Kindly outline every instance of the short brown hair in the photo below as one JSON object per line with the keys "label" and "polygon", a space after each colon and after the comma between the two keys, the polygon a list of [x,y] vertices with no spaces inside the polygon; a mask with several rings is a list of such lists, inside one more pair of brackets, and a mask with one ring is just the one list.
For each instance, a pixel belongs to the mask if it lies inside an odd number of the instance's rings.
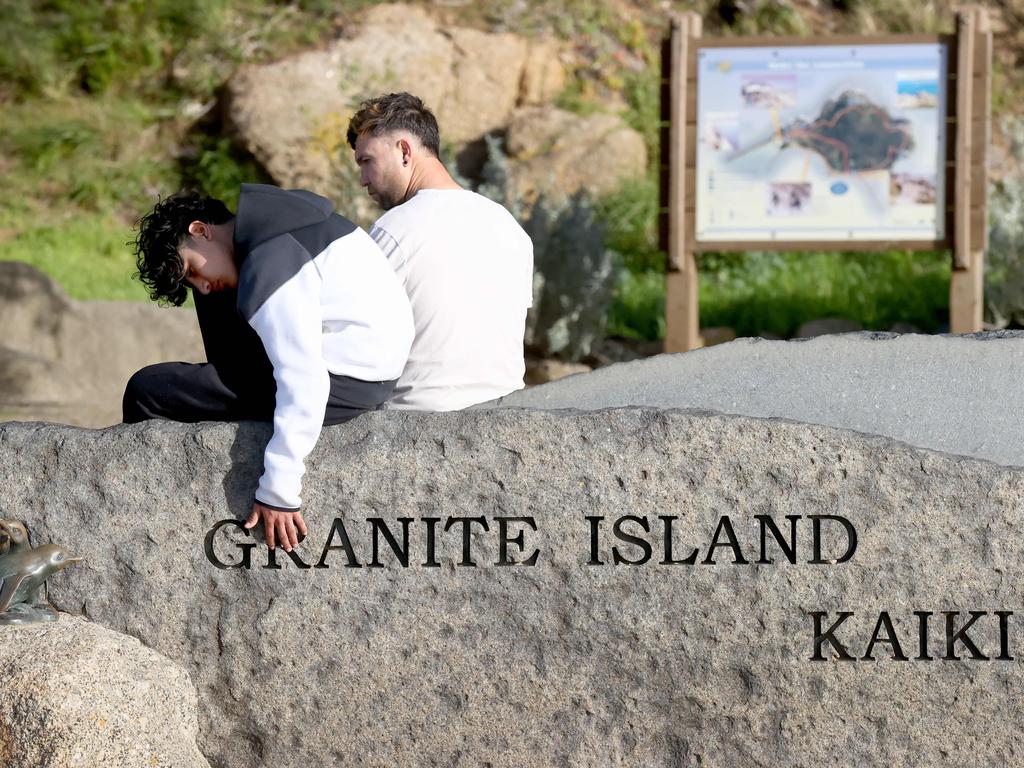
{"label": "short brown hair", "polygon": [[439,130],[435,116],[423,103],[421,99],[406,92],[388,94],[364,101],[359,110],[351,119],[347,131],[347,141],[354,150],[359,136],[369,133],[375,137],[395,130],[405,130],[417,137],[422,145],[436,157],[440,156],[440,145]]}

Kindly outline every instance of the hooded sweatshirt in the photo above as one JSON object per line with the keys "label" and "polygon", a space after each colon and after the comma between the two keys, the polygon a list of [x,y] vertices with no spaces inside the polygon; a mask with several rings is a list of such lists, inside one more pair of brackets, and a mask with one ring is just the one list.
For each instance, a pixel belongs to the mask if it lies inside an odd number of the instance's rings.
{"label": "hooded sweatshirt", "polygon": [[234,236],[235,257],[240,261],[237,310],[258,334],[275,371],[276,393],[273,435],[264,452],[264,471],[257,488],[255,500],[274,509],[296,511],[301,507],[300,493],[304,462],[319,437],[330,389],[330,373],[372,382],[396,380],[403,370],[415,332],[409,302],[401,285],[382,252],[364,230],[334,212],[330,201],[308,191],[280,189],[269,185],[243,184],[236,214]]}

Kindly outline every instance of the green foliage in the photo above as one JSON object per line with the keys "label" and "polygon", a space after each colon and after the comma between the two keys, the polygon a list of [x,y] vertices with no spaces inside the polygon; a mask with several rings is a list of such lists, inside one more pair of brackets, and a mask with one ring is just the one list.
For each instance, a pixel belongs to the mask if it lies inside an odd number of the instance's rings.
{"label": "green foliage", "polygon": [[[884,330],[899,322],[910,323],[926,333],[942,330],[948,315],[949,257],[946,253],[889,251],[882,253],[781,253],[709,254],[700,258],[700,313],[702,326],[731,326],[741,337],[769,333],[784,337],[792,336],[802,323],[820,317],[841,317],[858,321],[869,329]],[[609,333],[630,338],[663,338],[664,274],[653,270],[622,275],[610,314]]]}
{"label": "green foliage", "polygon": [[[985,273],[986,312],[992,324],[1002,328],[1008,325],[1024,326],[1024,178],[1008,177],[994,187],[990,195],[990,240]],[[1005,121],[1004,130],[1011,139],[1011,153],[1019,163],[1024,164],[1024,120],[1018,118]]]}
{"label": "green foliage", "polygon": [[138,101],[113,98],[112,97],[41,100],[5,106],[5,119],[0,125],[0,154],[8,160],[0,165],[0,180],[6,192],[0,203],[0,259],[28,262],[57,279],[74,298],[146,300],[142,286],[131,279],[135,264],[127,243],[134,237],[130,225],[153,201],[157,194],[177,185],[175,165],[162,148],[158,128],[159,114]]}
{"label": "green foliage", "polygon": [[657,180],[650,174],[642,178],[626,182],[618,191],[599,200],[595,205],[596,216],[606,234],[605,245],[620,255],[623,265],[632,272],[640,273],[650,270],[663,269],[665,257],[658,243],[659,191]]}
{"label": "green foliage", "polygon": [[263,0],[0,0],[0,97],[23,99],[80,93],[129,92],[161,100],[187,93],[208,97],[239,62],[262,60],[315,44],[334,29],[334,19],[370,4],[370,0],[303,0],[287,3]]}
{"label": "green foliage", "polygon": [[200,140],[195,157],[184,163],[183,174],[184,185],[195,188],[205,194],[223,201],[232,210],[236,208],[240,185],[244,183],[271,183],[263,168],[244,152],[228,137],[211,137],[203,136]]}
{"label": "green foliage", "polygon": [[126,243],[135,236],[127,224],[106,214],[86,214],[64,221],[47,221],[41,218],[38,224],[5,241],[0,241],[0,260],[14,260],[28,263],[53,277],[73,298],[144,301],[148,299],[141,283],[132,279],[134,260]]}
{"label": "green foliage", "polygon": [[665,334],[665,277],[663,271],[650,269],[641,271],[632,271],[625,269],[620,271],[615,288],[615,293],[609,311],[607,335],[638,340],[646,340],[663,339]]}
{"label": "green foliage", "polygon": [[701,280],[702,323],[707,326],[730,325],[741,335],[752,335],[766,331],[782,336],[791,336],[803,322],[820,317],[842,317],[858,321],[869,329],[885,330],[898,322],[910,323],[924,331],[933,332],[942,328],[948,317],[949,255],[942,253],[889,251],[882,253],[748,253],[729,259],[733,262]]}
{"label": "green foliage", "polygon": [[810,30],[803,18],[793,5],[785,0],[764,0],[753,4],[751,12],[741,15],[735,29],[742,34],[771,34],[783,36],[805,36],[810,34]]}
{"label": "green foliage", "polygon": [[27,3],[16,0],[4,0],[0,21],[0,40],[5,44],[0,55],[0,74],[12,76],[17,96],[27,97],[77,89],[98,95],[116,85],[125,86],[139,85],[155,77],[166,60],[185,44],[196,29],[206,30],[217,26],[227,5],[224,0],[181,0],[154,2],[143,0],[120,0],[116,2],[86,2],[82,0],[53,0]]}
{"label": "green foliage", "polygon": [[603,339],[616,267],[616,255],[606,247],[606,237],[592,203],[584,194],[579,193],[564,201],[552,201],[542,197],[528,205],[515,195],[509,183],[508,161],[496,138],[487,136],[488,159],[483,170],[483,181],[476,191],[505,206],[517,219],[532,240],[534,255],[533,307],[527,318],[526,343],[534,352],[573,361],[584,358]]}
{"label": "green foliage", "polygon": [[148,190],[175,184],[173,163],[160,151],[156,129],[158,115],[142,103],[132,100],[80,98],[6,106],[5,119],[0,125],[0,151],[11,160],[0,171],[7,198],[0,206],[0,219],[13,215],[19,207],[18,200],[34,200],[41,204],[92,210],[133,210],[149,199]]}

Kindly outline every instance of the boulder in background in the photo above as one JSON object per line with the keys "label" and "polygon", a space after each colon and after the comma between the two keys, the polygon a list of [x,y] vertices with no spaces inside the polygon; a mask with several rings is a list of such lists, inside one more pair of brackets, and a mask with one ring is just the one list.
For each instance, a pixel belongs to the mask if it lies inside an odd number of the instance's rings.
{"label": "boulder in background", "polygon": [[22,262],[0,262],[0,407],[0,419],[48,419],[84,426],[103,426],[120,422],[123,388],[132,374],[141,367],[166,360],[204,361],[205,355],[194,309],[162,308],[154,304],[110,301],[83,302],[70,299],[51,277]]}
{"label": "boulder in background", "polygon": [[529,40],[510,33],[489,33],[467,28],[443,27],[422,8],[397,3],[370,8],[356,33],[322,50],[303,53],[272,64],[242,67],[228,84],[229,116],[244,147],[261,162],[278,185],[306,188],[343,198],[355,218],[372,219],[374,211],[370,199],[359,193],[358,176],[345,135],[349,119],[363,100],[383,93],[406,90],[420,96],[438,117],[443,142],[457,146],[480,140],[485,134],[504,128],[517,106],[550,102],[564,86],[565,76],[557,46],[550,40]]}

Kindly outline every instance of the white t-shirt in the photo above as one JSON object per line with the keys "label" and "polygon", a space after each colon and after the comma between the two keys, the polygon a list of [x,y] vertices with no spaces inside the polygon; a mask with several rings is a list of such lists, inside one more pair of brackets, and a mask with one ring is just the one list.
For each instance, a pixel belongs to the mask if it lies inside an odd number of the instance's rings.
{"label": "white t-shirt", "polygon": [[467,190],[424,189],[403,204],[387,211],[369,232],[389,259],[412,305],[415,334],[408,361],[386,408],[437,411],[455,410],[503,396],[522,387],[525,370],[523,351],[526,311],[532,305],[533,253],[532,241],[506,209],[487,198]]}

